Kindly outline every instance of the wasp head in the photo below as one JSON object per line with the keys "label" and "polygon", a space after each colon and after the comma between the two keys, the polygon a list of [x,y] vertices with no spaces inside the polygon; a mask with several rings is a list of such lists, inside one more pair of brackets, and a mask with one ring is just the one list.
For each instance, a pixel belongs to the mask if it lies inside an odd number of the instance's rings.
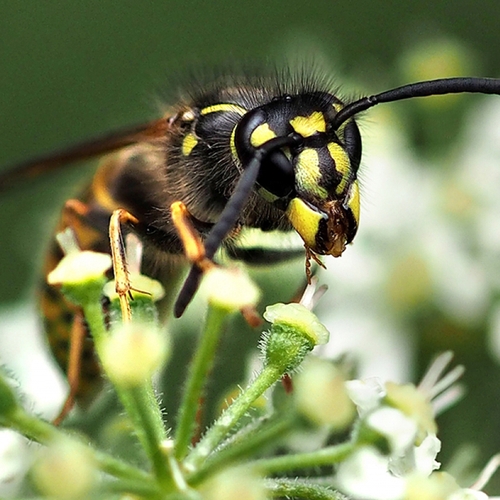
{"label": "wasp head", "polygon": [[291,146],[274,150],[263,160],[257,179],[259,194],[286,213],[292,225],[302,238],[307,248],[315,254],[340,256],[348,243],[352,241],[356,233],[359,219],[359,196],[357,174],[361,156],[361,140],[358,128],[353,119],[349,119],[336,130],[333,126],[334,118],[343,105],[334,95],[323,92],[313,92],[294,95],[284,95],[247,113],[236,128],[233,143],[242,165],[255,153],[256,148],[277,137],[295,137]]}

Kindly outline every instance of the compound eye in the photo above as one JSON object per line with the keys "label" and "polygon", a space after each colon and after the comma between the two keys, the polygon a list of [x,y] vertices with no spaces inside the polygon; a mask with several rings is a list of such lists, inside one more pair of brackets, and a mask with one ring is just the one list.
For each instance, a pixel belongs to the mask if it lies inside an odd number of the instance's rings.
{"label": "compound eye", "polygon": [[[236,127],[234,135],[234,145],[240,160],[244,168],[254,155],[257,148],[263,145],[268,141],[276,137],[276,133],[269,127],[268,120],[268,113],[262,108],[257,108],[247,113]],[[276,150],[271,152],[265,157],[260,166],[257,178],[257,183],[264,189],[277,198],[284,198],[289,196],[294,190],[295,179],[293,166],[291,161],[282,150]]]}
{"label": "compound eye", "polygon": [[295,182],[294,169],[292,163],[282,150],[272,151],[262,164],[257,179],[259,185],[278,198],[284,198],[289,196],[293,193]]}

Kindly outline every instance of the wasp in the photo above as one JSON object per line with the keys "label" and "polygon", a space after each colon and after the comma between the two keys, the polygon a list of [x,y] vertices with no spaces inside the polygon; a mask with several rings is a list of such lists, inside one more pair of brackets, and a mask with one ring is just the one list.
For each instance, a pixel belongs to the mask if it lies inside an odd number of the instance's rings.
{"label": "wasp", "polygon": [[[362,153],[362,140],[356,120],[357,115],[378,104],[435,95],[465,93],[500,94],[500,79],[478,78],[449,78],[413,83],[349,102],[340,100],[330,82],[304,73],[298,78],[276,72],[270,76],[227,78],[193,90],[189,96],[157,120],[115,132],[48,156],[23,163],[0,174],[0,191],[18,181],[86,158],[107,154],[90,184],[78,199],[69,201],[63,211],[60,228],[72,227],[81,248],[109,252],[119,244],[121,226],[126,226],[140,237],[144,247],[144,272],[168,285],[178,280],[182,269],[189,260],[191,267],[174,304],[174,316],[181,316],[196,291],[206,263],[213,261],[216,251],[222,246],[232,258],[250,262],[270,262],[288,259],[293,252],[272,252],[260,247],[241,249],[237,240],[244,229],[255,228],[264,231],[296,231],[303,240],[307,263],[324,255],[340,256],[355,237],[359,225],[360,199],[357,175]],[[59,364],[67,370],[71,339],[75,330],[85,333],[85,326],[78,312],[63,299],[58,289],[45,284],[39,298],[50,345]],[[100,370],[87,337],[81,352],[83,361],[74,397],[83,400],[98,384]],[[197,235],[200,245],[194,256],[186,257],[186,227]],[[45,273],[49,272],[64,255],[54,242],[46,260]],[[111,244],[107,232],[111,224]]]}

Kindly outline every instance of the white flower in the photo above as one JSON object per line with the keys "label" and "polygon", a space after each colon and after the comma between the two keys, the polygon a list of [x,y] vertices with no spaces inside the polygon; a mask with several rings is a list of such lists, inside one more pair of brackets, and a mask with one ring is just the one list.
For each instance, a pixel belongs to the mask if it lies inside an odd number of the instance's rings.
{"label": "white flower", "polygon": [[429,434],[422,442],[419,446],[412,446],[406,449],[404,454],[397,457],[391,457],[389,461],[389,470],[395,475],[401,477],[416,472],[424,476],[429,476],[435,470],[440,469],[440,463],[435,460],[441,448],[441,442],[434,434]]}
{"label": "white flower", "polygon": [[[337,475],[337,486],[347,495],[365,500],[400,500],[436,498],[448,500],[447,495],[450,491],[454,491],[459,488],[451,476],[444,474],[431,474],[439,465],[435,460],[436,455],[440,448],[440,443],[435,436],[431,436],[416,448],[412,447],[408,454],[397,459],[384,455],[374,447],[365,446],[355,451],[352,455],[339,465]],[[423,490],[441,493],[445,492],[445,496],[427,497],[423,495]],[[418,484],[426,486],[421,491],[423,496],[418,496]]]}
{"label": "white flower", "polygon": [[345,493],[355,498],[361,498],[365,500],[400,500],[405,490],[405,480],[390,473],[388,469],[388,458],[380,453],[376,448],[368,447],[363,447],[356,451],[348,458],[339,465],[337,475],[337,486]]}
{"label": "white flower", "polygon": [[362,380],[350,380],[345,383],[349,396],[357,407],[359,415],[363,416],[370,412],[380,405],[381,400],[385,397],[386,391],[380,380],[373,378]]}
{"label": "white flower", "polygon": [[414,443],[417,435],[417,424],[413,419],[404,415],[400,410],[386,406],[382,406],[371,413],[366,417],[365,422],[368,426],[386,438],[390,445],[391,455],[400,456],[404,454]]}
{"label": "white flower", "polygon": [[8,429],[0,429],[0,497],[12,497],[19,487],[30,464],[31,458],[29,452],[28,444],[26,439],[16,432]]}

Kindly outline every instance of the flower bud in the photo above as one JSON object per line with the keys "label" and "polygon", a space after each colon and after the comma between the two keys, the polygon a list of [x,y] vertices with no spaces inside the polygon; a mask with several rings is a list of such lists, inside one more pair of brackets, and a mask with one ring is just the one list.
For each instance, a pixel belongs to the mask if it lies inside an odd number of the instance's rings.
{"label": "flower bud", "polygon": [[303,360],[307,354],[317,345],[328,341],[329,334],[327,330],[309,310],[300,304],[278,304],[267,307],[263,317],[273,325],[268,333],[263,336],[262,347],[267,365],[274,366],[283,374],[292,372]]}
{"label": "flower bud", "polygon": [[64,293],[74,304],[81,305],[93,301],[99,300],[102,293],[102,289],[106,280],[105,273],[112,267],[112,262],[111,255],[89,251],[83,251],[81,252],[73,252],[67,255],[60,261],[55,269],[48,274],[47,281],[50,285],[61,285]]}
{"label": "flower bud", "polygon": [[168,352],[167,337],[166,332],[160,332],[146,324],[132,322],[121,325],[113,330],[112,335],[104,340],[102,349],[101,358],[104,369],[111,380],[118,385],[126,387],[136,387],[150,378],[166,359]]}
{"label": "flower bud", "polygon": [[274,324],[277,323],[291,326],[301,331],[303,335],[307,336],[314,345],[326,344],[329,339],[329,333],[325,326],[320,322],[314,313],[301,304],[294,303],[286,304],[279,303],[267,307],[264,316],[267,321]]}
{"label": "flower bud", "polygon": [[205,273],[200,290],[211,304],[230,311],[236,311],[246,307],[254,307],[258,302],[260,298],[260,290],[242,269],[237,267],[228,268],[214,267]]}
{"label": "flower bud", "polygon": [[347,427],[355,418],[355,407],[347,393],[344,376],[334,365],[328,362],[313,358],[294,379],[294,395],[298,409],[306,417],[317,425],[325,425],[339,430]]}
{"label": "flower bud", "polygon": [[32,470],[33,479],[38,488],[45,496],[58,499],[66,499],[87,498],[96,478],[96,470],[89,450],[81,444],[69,439],[62,439],[41,450],[41,453]]}
{"label": "flower bud", "polygon": [[268,498],[266,494],[264,486],[260,478],[256,476],[249,471],[242,468],[232,468],[223,472],[207,482],[203,489],[203,498],[207,500],[265,500]]}

